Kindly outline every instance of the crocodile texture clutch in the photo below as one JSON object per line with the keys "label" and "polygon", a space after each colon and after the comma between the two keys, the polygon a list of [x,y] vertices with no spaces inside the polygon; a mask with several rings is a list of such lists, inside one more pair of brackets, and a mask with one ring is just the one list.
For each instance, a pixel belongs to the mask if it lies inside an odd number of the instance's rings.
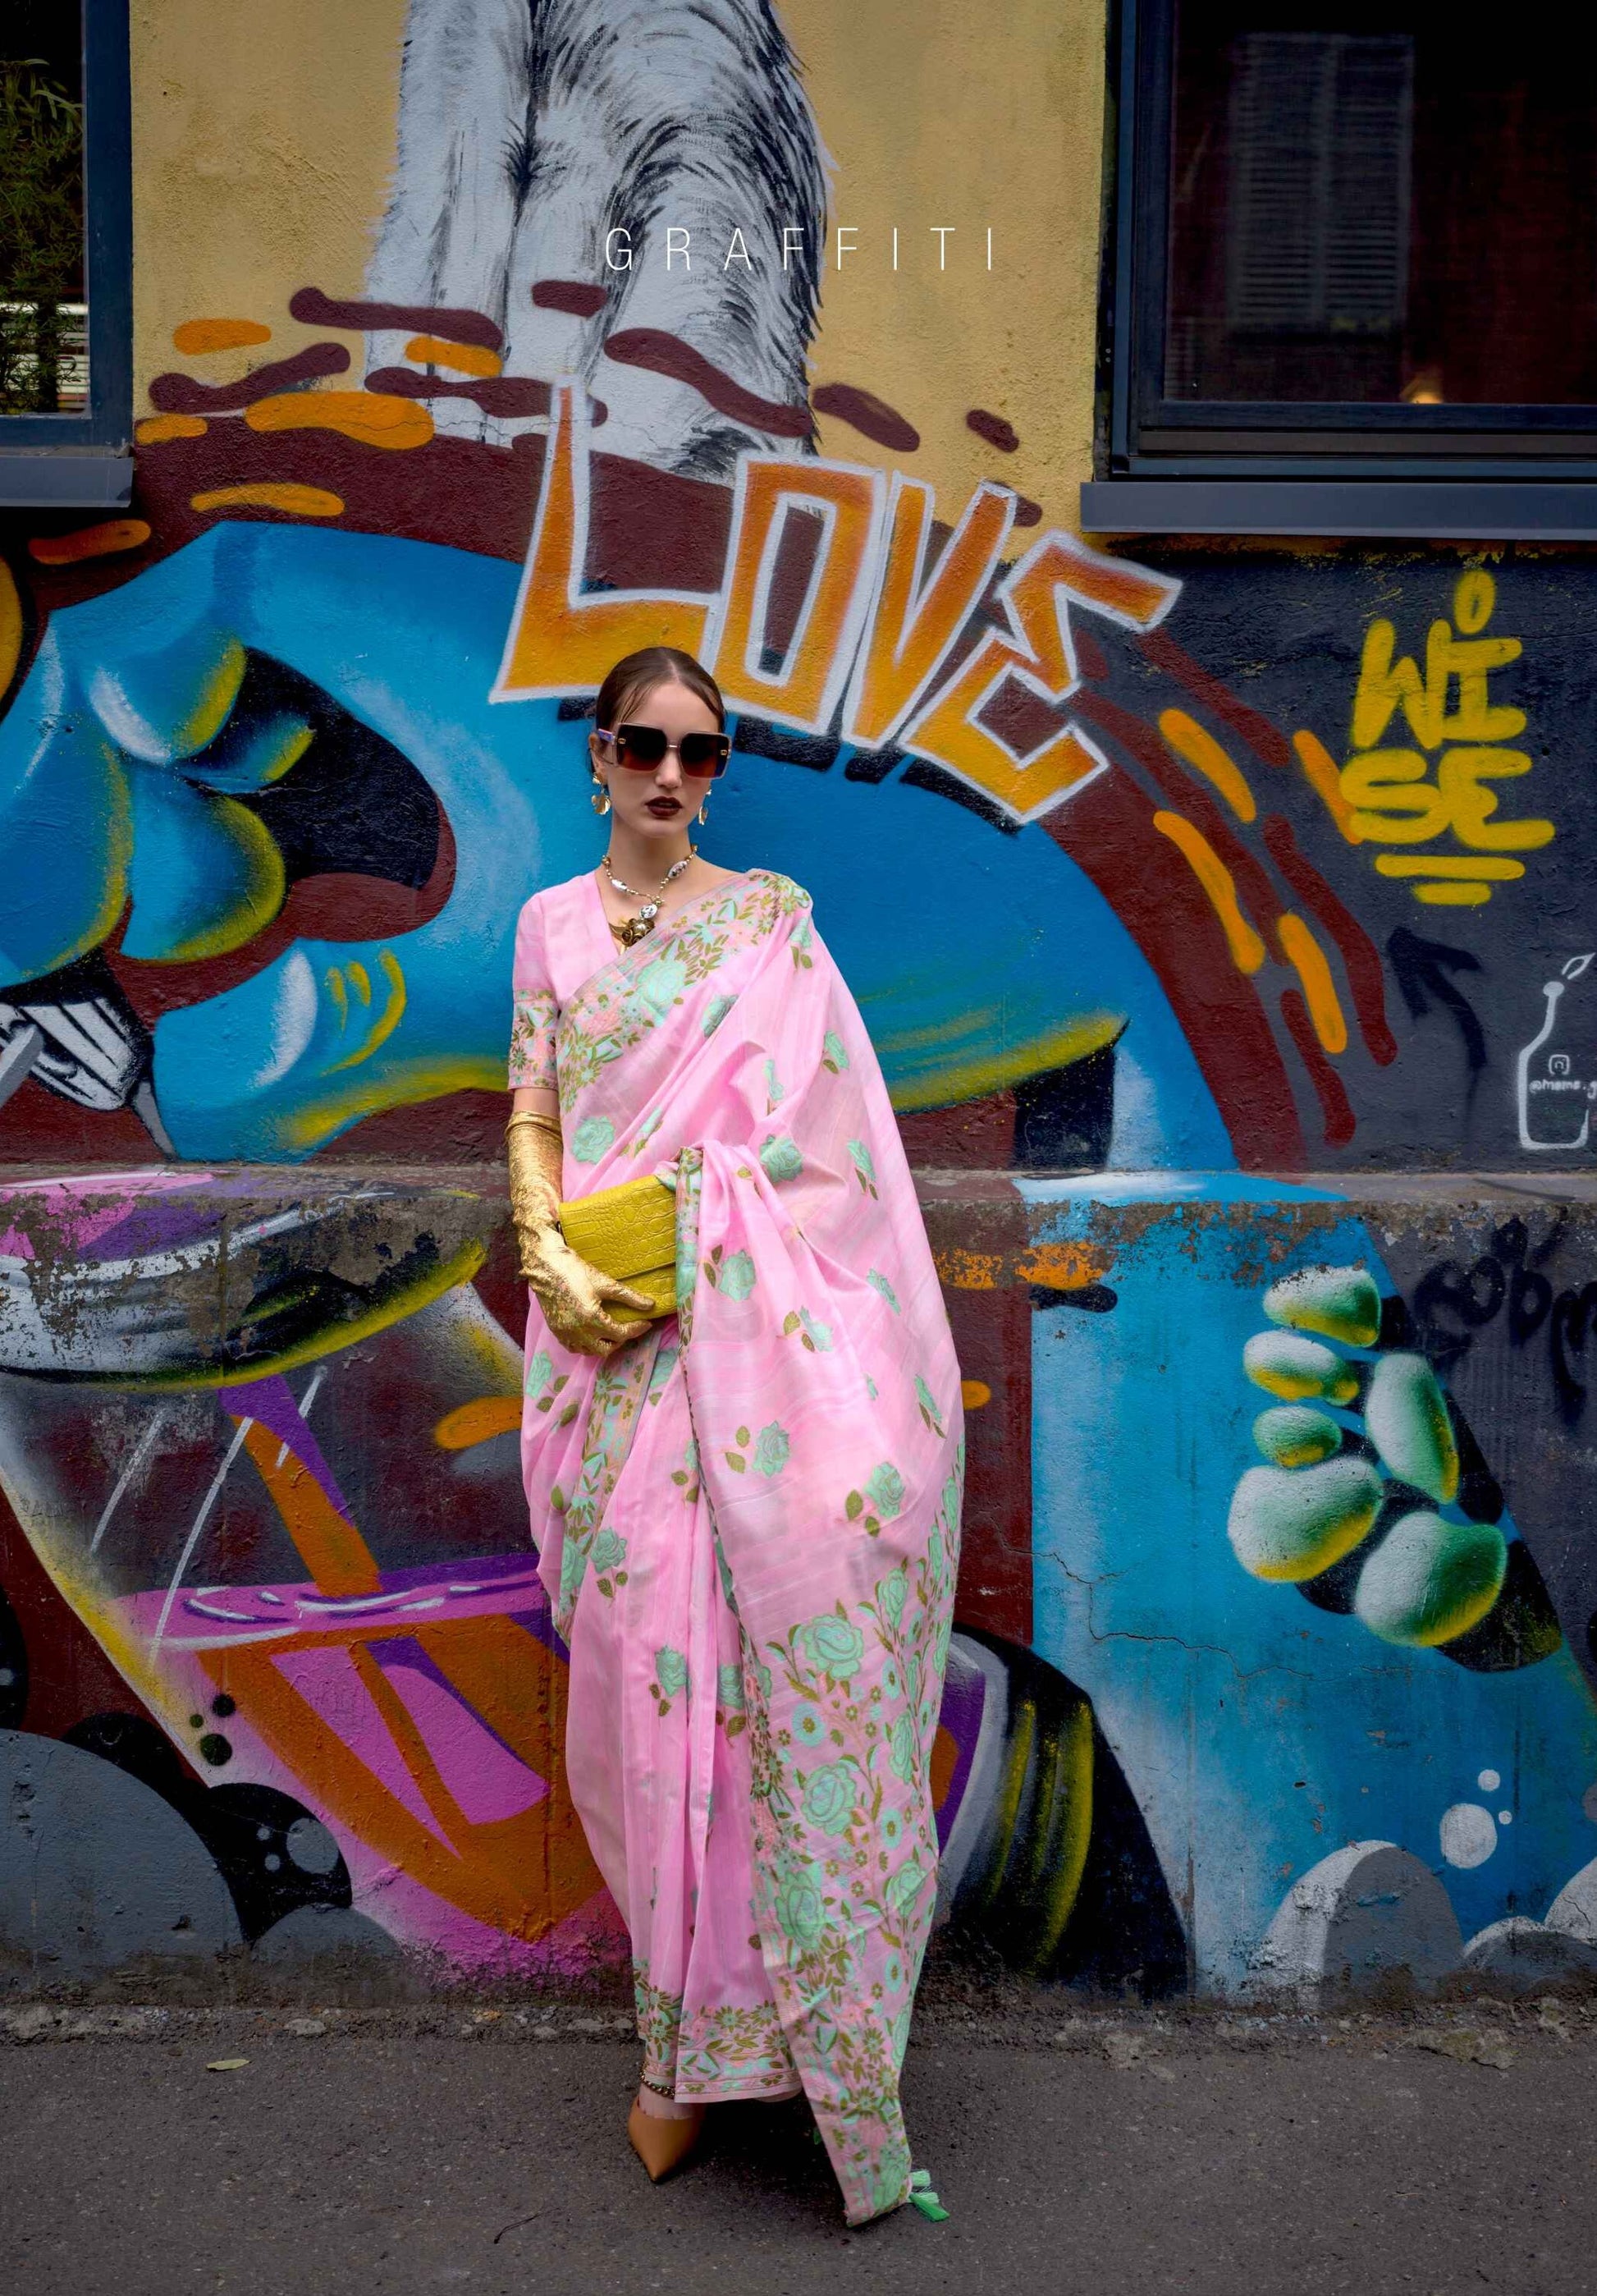
{"label": "crocodile texture clutch", "polygon": [[676,1311],[675,1195],[672,1189],[651,1174],[640,1178],[561,1205],[561,1226],[567,1242],[588,1264],[651,1299],[655,1318],[667,1316]]}

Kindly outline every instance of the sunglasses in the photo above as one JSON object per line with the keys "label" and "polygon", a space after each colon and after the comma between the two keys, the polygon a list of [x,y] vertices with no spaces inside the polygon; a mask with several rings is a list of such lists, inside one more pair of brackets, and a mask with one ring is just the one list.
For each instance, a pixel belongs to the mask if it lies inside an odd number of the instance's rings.
{"label": "sunglasses", "polygon": [[668,750],[676,750],[683,775],[695,778],[716,778],[725,771],[730,753],[730,738],[724,733],[688,733],[677,742],[669,742],[662,729],[650,725],[624,723],[612,732],[598,730],[598,739],[613,743],[617,763],[641,771],[652,771],[659,766]]}

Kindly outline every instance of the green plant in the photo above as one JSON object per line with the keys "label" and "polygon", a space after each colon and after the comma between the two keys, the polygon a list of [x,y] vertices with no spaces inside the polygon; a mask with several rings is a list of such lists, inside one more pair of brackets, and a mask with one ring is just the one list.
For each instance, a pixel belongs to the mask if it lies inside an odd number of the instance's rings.
{"label": "green plant", "polygon": [[84,251],[83,108],[50,78],[42,59],[0,59],[0,412],[56,412],[65,323],[62,306],[82,298]]}

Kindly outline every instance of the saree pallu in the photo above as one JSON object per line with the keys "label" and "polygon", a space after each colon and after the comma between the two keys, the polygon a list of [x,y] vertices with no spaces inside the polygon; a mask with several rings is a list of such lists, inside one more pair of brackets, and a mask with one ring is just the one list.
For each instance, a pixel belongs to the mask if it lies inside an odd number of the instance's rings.
{"label": "saree pallu", "polygon": [[755,870],[690,905],[643,944],[611,955],[560,999],[539,972],[536,932],[519,939],[515,1081],[558,1078],[569,1198],[655,1170],[676,1185],[678,1313],[603,1362],[564,1350],[533,1303],[528,1331],[522,1465],[540,1570],[571,1653],[567,1771],[596,1860],[628,1924],[647,2073],[684,2101],[807,2092],[855,2225],[912,2196],[897,2082],[937,1887],[931,1768],[957,1564],[964,1447],[959,1373],[928,1242],[883,1083],[857,1008],[813,926],[807,896],[785,878]]}

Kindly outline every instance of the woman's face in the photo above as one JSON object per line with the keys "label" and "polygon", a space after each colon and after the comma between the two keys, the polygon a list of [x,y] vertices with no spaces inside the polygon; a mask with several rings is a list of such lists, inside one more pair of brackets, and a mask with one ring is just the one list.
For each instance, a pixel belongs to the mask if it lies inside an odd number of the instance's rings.
{"label": "woman's face", "polygon": [[[610,791],[615,818],[635,836],[667,842],[686,829],[712,785],[708,779],[684,778],[676,748],[667,748],[658,767],[647,772],[618,761],[616,743],[590,736],[590,752],[594,772]],[[689,733],[719,731],[713,709],[687,686],[667,680],[627,704],[624,723],[658,726],[673,745]]]}

